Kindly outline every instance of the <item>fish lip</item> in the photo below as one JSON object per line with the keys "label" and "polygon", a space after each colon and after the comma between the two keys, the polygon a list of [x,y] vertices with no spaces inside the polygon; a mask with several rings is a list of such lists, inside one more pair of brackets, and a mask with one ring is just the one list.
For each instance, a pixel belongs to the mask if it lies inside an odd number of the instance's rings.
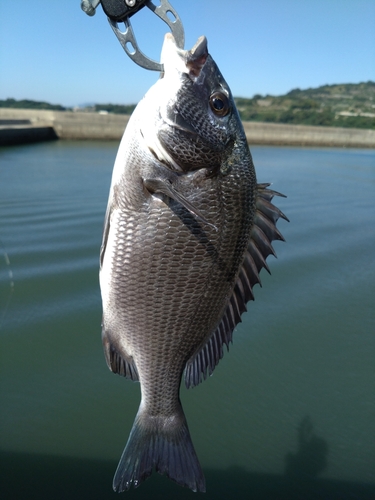
{"label": "fish lip", "polygon": [[180,49],[177,45],[173,36],[171,33],[166,33],[161,56],[161,62],[164,68],[164,75],[176,70],[180,72],[188,74],[190,78],[194,81],[198,78],[204,65],[208,57],[208,51],[207,38],[204,36],[199,37],[192,49],[188,50]]}
{"label": "fish lip", "polygon": [[193,48],[186,52],[186,65],[189,70],[189,76],[195,79],[199,77],[201,71],[207,60],[208,56],[208,51],[207,40],[205,36],[200,36]]}

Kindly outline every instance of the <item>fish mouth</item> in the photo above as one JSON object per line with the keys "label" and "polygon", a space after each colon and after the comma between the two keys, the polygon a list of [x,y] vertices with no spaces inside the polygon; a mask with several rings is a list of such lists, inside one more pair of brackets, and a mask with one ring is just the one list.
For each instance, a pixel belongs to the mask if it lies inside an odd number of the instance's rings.
{"label": "fish mouth", "polygon": [[208,55],[208,51],[207,40],[205,36],[201,36],[196,43],[193,48],[185,53],[186,62],[186,66],[189,70],[189,76],[193,79],[198,78],[203,67],[207,59]]}
{"label": "fish mouth", "polygon": [[204,36],[200,36],[193,48],[189,50],[185,50],[178,48],[172,33],[167,33],[165,36],[161,57],[161,62],[164,68],[164,73],[168,73],[177,70],[188,75],[194,81],[198,78],[205,63],[208,57],[208,53],[207,38]]}

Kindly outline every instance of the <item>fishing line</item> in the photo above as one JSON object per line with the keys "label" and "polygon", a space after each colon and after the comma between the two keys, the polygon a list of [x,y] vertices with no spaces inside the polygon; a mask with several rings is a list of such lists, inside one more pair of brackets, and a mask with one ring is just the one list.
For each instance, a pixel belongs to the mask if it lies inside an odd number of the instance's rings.
{"label": "fishing line", "polygon": [[13,293],[14,293],[14,288],[13,271],[12,271],[9,257],[4,245],[1,239],[0,240],[0,247],[1,247],[5,262],[8,274],[9,284],[9,290],[8,297],[6,301],[4,310],[1,314],[0,321],[0,330],[1,330],[5,317],[11,301]]}

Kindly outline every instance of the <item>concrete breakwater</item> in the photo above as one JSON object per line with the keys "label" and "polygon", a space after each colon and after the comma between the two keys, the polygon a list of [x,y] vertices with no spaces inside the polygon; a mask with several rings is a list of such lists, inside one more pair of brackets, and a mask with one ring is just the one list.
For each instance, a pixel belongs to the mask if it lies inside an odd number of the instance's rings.
{"label": "concrete breakwater", "polygon": [[[6,145],[43,140],[59,139],[82,140],[120,140],[129,119],[127,115],[104,114],[98,113],[4,108],[0,108],[0,145]],[[375,148],[375,130],[313,126],[252,122],[243,122],[248,144],[307,146],[340,147]]]}
{"label": "concrete breakwater", "polygon": [[[19,136],[20,142],[24,142],[19,132],[20,128],[34,128],[44,129],[49,127],[53,129],[56,139],[89,140],[120,140],[129,119],[127,115],[102,114],[96,113],[23,109],[0,108],[0,144],[5,145],[9,135],[13,135],[13,144]],[[17,125],[16,122],[20,120],[24,121],[28,119],[29,125]],[[39,140],[44,140],[41,135]],[[13,120],[14,125],[9,124]]]}

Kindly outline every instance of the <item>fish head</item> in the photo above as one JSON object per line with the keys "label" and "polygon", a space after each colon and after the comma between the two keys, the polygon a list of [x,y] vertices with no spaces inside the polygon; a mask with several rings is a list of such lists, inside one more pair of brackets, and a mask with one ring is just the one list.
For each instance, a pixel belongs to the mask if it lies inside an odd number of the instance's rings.
{"label": "fish head", "polygon": [[231,92],[218,67],[208,52],[206,37],[200,37],[191,51],[178,48],[172,34],[166,34],[161,57],[165,72],[155,87],[154,99],[159,103],[152,133],[157,135],[157,147],[152,150],[160,160],[175,170],[185,172],[193,171],[202,168],[213,170],[221,165],[234,143],[240,122]]}

